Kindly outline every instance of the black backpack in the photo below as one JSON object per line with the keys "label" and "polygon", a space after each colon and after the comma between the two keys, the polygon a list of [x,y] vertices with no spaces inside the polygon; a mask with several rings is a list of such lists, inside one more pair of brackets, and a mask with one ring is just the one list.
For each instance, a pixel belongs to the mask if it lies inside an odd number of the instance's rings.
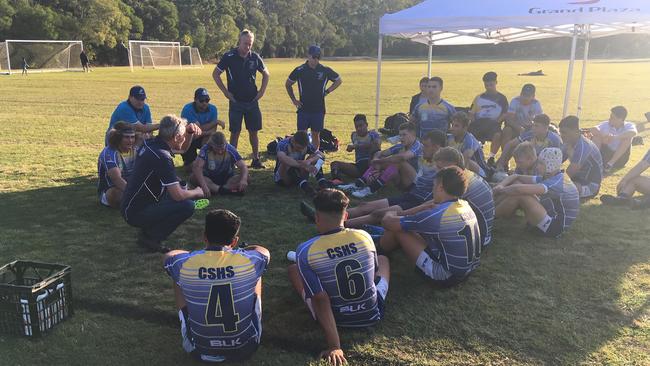
{"label": "black backpack", "polygon": [[267,144],[267,154],[270,155],[276,155],[277,153],[277,147],[279,142],[283,140],[283,138],[279,137],[275,137],[277,138],[273,140]]}
{"label": "black backpack", "polygon": [[389,137],[395,136],[399,134],[399,126],[404,123],[409,122],[409,118],[407,114],[399,112],[386,118],[384,123],[384,127],[379,129],[381,133]]}
{"label": "black backpack", "polygon": [[339,141],[337,137],[333,135],[331,131],[327,129],[323,129],[320,133],[320,151],[329,152],[334,152],[338,151],[339,147]]}

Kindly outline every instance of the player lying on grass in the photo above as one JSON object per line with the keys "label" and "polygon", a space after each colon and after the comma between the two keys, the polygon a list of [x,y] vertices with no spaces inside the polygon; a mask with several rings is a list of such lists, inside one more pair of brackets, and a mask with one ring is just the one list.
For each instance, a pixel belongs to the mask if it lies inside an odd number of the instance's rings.
{"label": "player lying on grass", "polygon": [[98,192],[100,203],[105,206],[119,209],[123,193],[126,187],[128,178],[131,174],[133,170],[136,158],[135,149],[135,131],[131,125],[125,122],[117,122],[109,132],[108,142],[108,146],[103,149],[98,158]]}
{"label": "player lying on grass", "polygon": [[443,287],[450,287],[463,281],[479,266],[482,243],[478,223],[472,209],[468,203],[460,198],[464,194],[467,187],[466,173],[458,167],[449,167],[441,170],[436,175],[433,195],[436,206],[413,215],[401,216],[394,212],[388,212],[381,222],[386,230],[380,241],[381,252],[388,253],[400,248],[421,273],[434,284]]}
{"label": "player lying on grass", "polygon": [[494,187],[493,191],[498,203],[496,207],[496,218],[511,218],[519,208],[523,210],[528,225],[534,227],[535,232],[546,237],[558,237],[569,228],[578,215],[580,202],[578,192],[576,187],[566,174],[562,172],[562,151],[558,148],[545,148],[538,156],[537,170],[538,176],[527,176],[515,174],[508,177]]}
{"label": "player lying on grass", "polygon": [[[446,136],[442,131],[434,130],[425,135],[421,140],[422,146],[422,155],[419,160],[418,165],[418,171],[414,183],[409,191],[400,195],[373,201],[361,203],[359,206],[348,209],[348,218],[345,222],[345,227],[350,227],[359,228],[366,224],[379,224],[385,212],[389,210],[405,210],[416,206],[430,199],[432,194],[433,181],[437,170],[433,160],[433,156],[440,148],[445,146],[446,142]],[[301,210],[312,222],[314,219],[314,214],[313,210],[304,200],[301,204]]]}
{"label": "player lying on grass", "polygon": [[592,198],[598,194],[601,184],[603,176],[603,164],[600,152],[595,144],[590,140],[583,136],[580,129],[578,116],[567,116],[559,123],[560,131],[564,144],[564,149],[570,163],[566,170],[566,174],[572,179],[578,190],[581,199]]}
{"label": "player lying on grass", "polygon": [[515,148],[521,143],[526,142],[531,142],[535,148],[537,155],[545,148],[549,147],[562,148],[563,143],[561,137],[556,133],[549,129],[550,123],[550,118],[545,114],[539,114],[533,118],[533,125],[531,130],[524,132],[518,137],[508,142],[505,146],[501,156],[496,163],[498,171],[507,171],[509,161]]}
{"label": "player lying on grass", "polygon": [[452,116],[451,125],[448,136],[448,146],[454,147],[462,153],[464,157],[467,169],[472,171],[484,178],[486,177],[489,170],[485,161],[482,144],[476,139],[472,133],[468,132],[468,128],[470,121],[469,116],[463,112],[457,112]]}
{"label": "player lying on grass", "polygon": [[307,132],[303,131],[297,131],[293,136],[286,138],[278,143],[276,163],[274,174],[274,179],[277,185],[289,187],[296,185],[304,191],[310,197],[314,195],[315,191],[308,181],[310,175],[315,177],[320,187],[325,188],[330,187],[331,183],[324,177],[322,170],[323,155],[315,149],[311,143],[309,143]]}
{"label": "player lying on grass", "polygon": [[191,252],[175,250],[165,254],[164,268],[173,281],[175,300],[181,326],[182,343],[184,350],[197,359],[210,362],[242,361],[251,357],[260,343],[262,328],[261,324],[262,276],[268,265],[270,258],[270,253],[266,248],[255,245],[240,249],[236,248],[239,238],[240,218],[228,210],[219,209],[210,211],[206,216],[204,234],[205,249]]}
{"label": "player lying on grass", "polygon": [[[249,183],[249,178],[248,169],[242,158],[235,147],[226,142],[225,136],[221,131],[213,133],[208,142],[201,148],[198,158],[194,162],[192,166],[192,173],[190,177],[190,183],[201,188],[206,199],[213,194],[234,194],[243,195]],[[239,174],[235,174],[235,167],[239,168]]]}
{"label": "player lying on grass", "polygon": [[597,126],[590,129],[592,136],[592,140],[600,150],[602,158],[604,172],[607,173],[614,169],[619,169],[625,166],[629,160],[631,151],[632,140],[636,136],[637,132],[635,124],[626,120],[628,112],[626,108],[622,106],[616,106],[611,109],[610,118]]}
{"label": "player lying on grass", "polygon": [[340,186],[338,187],[345,190],[352,190],[352,196],[359,198],[364,198],[376,192],[388,183],[396,185],[399,189],[406,189],[411,186],[414,181],[418,168],[418,161],[422,154],[422,145],[416,137],[416,126],[412,123],[408,122],[400,125],[399,130],[400,143],[389,148],[375,153],[366,172],[352,184]]}
{"label": "player lying on grass", "polygon": [[[617,196],[607,195],[602,195],[601,200],[604,204],[611,205],[616,205],[620,206],[627,205],[637,209],[646,208],[650,208],[650,177],[640,175],[650,167],[650,149],[640,162],[635,165],[621,180],[616,187],[617,191]],[[639,192],[643,194],[644,198],[636,199],[633,198],[635,192]]]}
{"label": "player lying on grass", "polygon": [[337,327],[366,327],[374,325],[383,318],[385,301],[388,290],[390,273],[388,257],[377,256],[375,246],[369,234],[364,231],[344,228],[343,223],[347,216],[346,209],[350,201],[343,192],[335,189],[324,189],[317,193],[314,199],[316,227],[319,235],[299,245],[295,253],[290,252],[288,257],[295,256],[296,264],[289,265],[288,272],[290,281],[295,289],[305,302],[312,315],[319,323],[325,335],[328,348],[321,353],[321,357],[327,359],[331,364],[340,365],[346,362],[340,343]]}
{"label": "player lying on grass", "polygon": [[353,178],[359,178],[366,172],[369,167],[369,162],[373,155],[381,149],[381,136],[374,130],[369,131],[366,116],[363,114],[357,114],[354,118],[355,131],[351,135],[351,143],[347,145],[346,152],[355,152],[355,163],[351,163],[339,161],[335,161],[331,163],[331,172],[332,180],[340,179],[344,175]]}

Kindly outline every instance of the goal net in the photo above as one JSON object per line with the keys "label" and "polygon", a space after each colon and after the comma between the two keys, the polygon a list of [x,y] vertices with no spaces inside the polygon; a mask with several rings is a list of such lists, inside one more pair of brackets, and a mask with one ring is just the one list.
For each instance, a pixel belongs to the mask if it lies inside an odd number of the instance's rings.
{"label": "goal net", "polygon": [[10,74],[21,71],[23,64],[23,58],[27,64],[29,72],[77,71],[82,71],[82,68],[79,56],[83,49],[83,41],[25,40],[7,40],[0,43],[0,73]]}
{"label": "goal net", "polygon": [[140,68],[182,68],[181,57],[181,48],[179,42],[145,41],[129,41],[129,59],[131,70],[137,67]]}
{"label": "goal net", "polygon": [[203,68],[202,59],[198,48],[189,46],[181,46],[181,61],[183,67],[190,67]]}

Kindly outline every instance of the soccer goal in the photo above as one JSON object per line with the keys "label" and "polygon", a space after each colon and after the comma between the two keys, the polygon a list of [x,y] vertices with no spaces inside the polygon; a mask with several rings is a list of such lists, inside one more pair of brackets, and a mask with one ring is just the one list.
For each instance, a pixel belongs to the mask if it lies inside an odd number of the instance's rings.
{"label": "soccer goal", "polygon": [[129,61],[132,72],[136,67],[143,68],[178,68],[182,69],[183,65],[181,61],[181,47],[179,42],[147,41],[139,41],[129,40]]}
{"label": "soccer goal", "polygon": [[79,56],[83,49],[83,41],[49,40],[7,40],[0,43],[0,73],[8,74],[19,72],[22,68],[24,59],[28,66],[29,72],[81,71],[83,71]]}
{"label": "soccer goal", "polygon": [[203,68],[202,59],[198,48],[189,46],[181,46],[181,62],[183,67],[190,67]]}

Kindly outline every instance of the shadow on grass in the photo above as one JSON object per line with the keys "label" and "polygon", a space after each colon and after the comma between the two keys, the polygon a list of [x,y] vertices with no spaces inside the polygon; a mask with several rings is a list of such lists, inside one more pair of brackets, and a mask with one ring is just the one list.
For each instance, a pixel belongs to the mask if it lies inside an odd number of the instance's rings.
{"label": "shadow on grass", "polygon": [[[481,266],[468,281],[451,290],[436,290],[427,285],[398,252],[391,256],[392,275],[385,319],[374,328],[356,331],[341,330],[341,338],[350,360],[357,364],[406,364],[432,361],[458,363],[490,363],[507,358],[519,362],[562,364],[583,362],[603,346],[617,339],[621,329],[629,327],[648,309],[647,278],[635,284],[639,265],[647,262],[650,256],[644,233],[638,229],[646,222],[643,215],[590,203],[582,206],[579,219],[569,233],[559,240],[532,238],[525,233],[521,219],[510,222],[497,221],[493,244],[483,256]],[[0,233],[4,262],[19,258],[72,265],[76,304],[81,313],[97,313],[158,324],[161,332],[170,332],[177,325],[170,282],[163,271],[160,254],[143,254],[134,244],[134,229],[125,224],[118,212],[100,206],[96,199],[95,177],[86,176],[54,181],[63,186],[0,194]],[[318,324],[312,320],[287,280],[284,253],[315,234],[315,230],[298,212],[298,203],[305,197],[296,189],[282,189],[273,185],[271,171],[251,171],[253,184],[245,197],[216,197],[211,199],[211,207],[226,207],[242,217],[242,240],[267,246],[274,257],[264,278],[264,329],[262,347],[295,354],[299,357],[314,356],[325,346]],[[180,248],[199,249],[205,211],[199,211],[167,241]]]}

